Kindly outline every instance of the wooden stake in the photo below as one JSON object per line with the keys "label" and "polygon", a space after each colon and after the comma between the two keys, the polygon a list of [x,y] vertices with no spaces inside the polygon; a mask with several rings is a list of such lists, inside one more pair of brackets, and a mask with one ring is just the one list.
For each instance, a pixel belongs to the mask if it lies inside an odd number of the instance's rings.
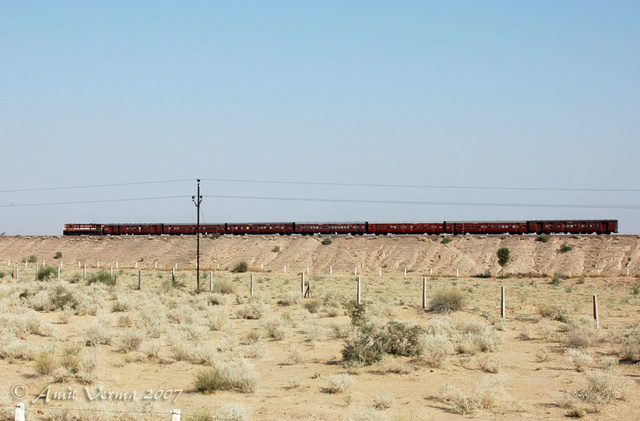
{"label": "wooden stake", "polygon": [[599,328],[599,319],[598,312],[597,295],[593,295],[593,316],[596,323],[596,328],[600,329]]}

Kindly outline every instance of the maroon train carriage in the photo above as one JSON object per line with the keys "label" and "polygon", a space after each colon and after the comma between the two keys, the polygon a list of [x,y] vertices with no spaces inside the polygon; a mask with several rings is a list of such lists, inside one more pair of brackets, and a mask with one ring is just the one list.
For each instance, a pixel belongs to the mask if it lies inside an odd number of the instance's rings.
{"label": "maroon train carriage", "polygon": [[507,234],[516,235],[528,233],[527,228],[527,223],[524,221],[501,222],[497,221],[495,222],[449,222],[453,227],[453,233],[457,235],[466,234],[476,235],[499,234]]}
{"label": "maroon train carriage", "polygon": [[[195,235],[198,231],[198,226],[195,224],[164,224],[162,233],[166,235]],[[200,234],[226,234],[226,229],[225,224],[200,224]]]}
{"label": "maroon train carriage", "polygon": [[585,220],[563,221],[555,220],[557,221],[528,221],[528,232],[539,234],[545,233],[549,234],[554,233],[577,234],[609,234],[618,232],[618,220]]}
{"label": "maroon train carriage", "polygon": [[289,235],[293,234],[293,223],[251,223],[249,224],[226,224],[227,226],[226,233],[234,235],[273,235],[277,234],[282,235]]}
{"label": "maroon train carriage", "polygon": [[103,230],[103,235],[161,235],[163,232],[163,224],[105,224]]}
{"label": "maroon train carriage", "polygon": [[358,235],[367,233],[367,223],[362,222],[350,223],[341,223],[294,223],[294,233],[304,235],[316,235],[314,234],[322,235],[347,234]]}
{"label": "maroon train carriage", "polygon": [[444,233],[444,223],[368,223],[368,233],[382,235],[388,234],[411,235],[433,234],[436,235]]}

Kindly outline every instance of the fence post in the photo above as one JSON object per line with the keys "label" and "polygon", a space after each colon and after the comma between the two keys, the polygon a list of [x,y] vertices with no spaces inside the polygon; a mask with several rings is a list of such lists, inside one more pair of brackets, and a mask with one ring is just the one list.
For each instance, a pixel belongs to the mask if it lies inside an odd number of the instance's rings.
{"label": "fence post", "polygon": [[358,277],[357,280],[357,304],[360,305],[361,303],[361,277]]}
{"label": "fence post", "polygon": [[25,410],[24,403],[18,403],[17,405],[16,403],[15,414],[15,421],[25,421]]}
{"label": "fence post", "polygon": [[39,264],[37,263],[36,262],[36,267],[34,280],[37,280],[37,276],[39,268]]}
{"label": "fence post", "polygon": [[86,265],[85,263],[84,265],[83,276],[83,280],[86,281],[87,272]]}
{"label": "fence post", "polygon": [[171,421],[180,421],[181,419],[180,410],[178,409],[174,409],[172,412],[172,416]]}
{"label": "fence post", "polygon": [[504,319],[505,319],[506,315],[506,306],[505,287],[501,287],[501,318]]}
{"label": "fence post", "polygon": [[332,266],[330,266],[330,269],[329,274],[332,275]]}
{"label": "fence post", "polygon": [[61,266],[58,266],[57,269],[57,280],[60,281],[61,270]]}
{"label": "fence post", "polygon": [[304,298],[305,288],[305,274],[306,273],[302,272],[301,277],[301,286],[302,298]]}
{"label": "fence post", "polygon": [[423,277],[423,290],[422,305],[422,309],[425,310],[427,309],[427,278],[425,277]]}
{"label": "fence post", "polygon": [[139,270],[138,277],[138,290],[141,290],[141,284],[142,286],[141,279],[141,270]]}
{"label": "fence post", "polygon": [[254,295],[254,274],[252,271],[251,275],[250,290],[250,296],[253,297]]}
{"label": "fence post", "polygon": [[596,328],[600,329],[599,328],[599,319],[598,312],[597,295],[593,295],[593,316],[596,323]]}

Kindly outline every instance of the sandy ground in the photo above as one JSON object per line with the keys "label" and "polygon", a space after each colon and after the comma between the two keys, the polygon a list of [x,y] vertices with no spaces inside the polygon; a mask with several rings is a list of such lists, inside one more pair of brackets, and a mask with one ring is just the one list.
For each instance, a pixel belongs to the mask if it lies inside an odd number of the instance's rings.
{"label": "sandy ground", "polygon": [[[19,343],[30,355],[0,358],[0,419],[12,419],[15,402],[26,402],[29,419],[55,419],[67,410],[86,410],[84,419],[143,418],[129,411],[146,410],[155,413],[150,419],[168,419],[171,409],[181,409],[184,420],[201,411],[216,413],[222,404],[237,403],[249,412],[248,420],[419,420],[462,419],[442,393],[448,383],[471,395],[483,382],[492,381],[492,405],[464,417],[479,419],[564,419],[572,410],[559,404],[559,393],[587,388],[589,374],[604,371],[607,359],[619,362],[614,370],[631,384],[625,398],[600,407],[585,403],[581,405],[589,419],[634,419],[640,417],[639,368],[620,357],[621,342],[629,325],[638,322],[639,250],[637,236],[585,237],[558,236],[543,244],[532,237],[457,237],[446,245],[438,237],[338,237],[329,245],[322,245],[319,238],[285,237],[226,237],[201,240],[203,271],[213,270],[214,284],[226,283],[234,288],[223,304],[211,306],[208,272],[202,278],[203,293],[194,295],[195,238],[62,238],[56,237],[0,238],[0,310],[5,322],[33,313],[42,331],[22,335]],[[466,295],[466,309],[454,316],[455,323],[479,323],[495,334],[500,344],[491,352],[452,352],[441,367],[431,367],[419,358],[390,356],[371,366],[345,368],[341,360],[345,341],[335,331],[349,328],[350,319],[342,309],[336,313],[323,305],[316,314],[306,310],[307,298],[282,306],[282,300],[300,291],[300,272],[307,272],[306,280],[315,299],[338,293],[351,300],[356,295],[355,269],[363,279],[362,296],[373,324],[383,325],[392,320],[425,327],[444,316],[422,310],[422,277],[428,277],[428,298],[443,288],[454,288]],[[195,377],[207,364],[179,357],[173,344],[179,339],[190,349],[209,349],[215,362],[246,357],[258,375],[257,388],[248,394],[234,389],[204,395],[195,390]],[[593,341],[584,351],[592,358],[580,372],[568,358],[565,333],[569,324],[540,315],[540,306],[564,308],[570,319],[591,318],[593,294],[599,299],[600,330],[591,330]],[[51,374],[39,374],[35,364],[42,349],[60,359],[66,347],[81,343],[80,356],[92,355],[98,363],[88,382],[74,375],[60,381]],[[33,311],[37,291],[53,291],[59,286],[93,301],[94,312]],[[153,308],[161,329],[157,337],[147,336],[138,350],[123,351],[121,344],[130,332],[141,330],[137,323],[144,308]],[[240,261],[247,261],[254,271],[254,291],[265,307],[261,319],[244,319],[238,313],[249,303],[250,275],[227,272]],[[89,276],[101,268],[113,268],[118,280],[115,287],[86,286],[77,262],[88,265]],[[21,263],[34,254],[39,264],[63,262],[62,281],[35,282],[35,265]],[[182,335],[203,324],[201,317],[214,307],[224,309],[228,317],[218,330],[199,330],[188,340]],[[110,342],[85,347],[89,328],[101,319],[109,332]],[[327,393],[332,376],[349,373],[354,386],[342,393]],[[505,267],[510,279],[495,279],[500,270],[495,252],[501,247],[509,247],[513,260]],[[283,338],[268,337],[266,322],[281,321]],[[500,321],[500,288],[505,286],[507,296],[507,319]],[[98,390],[136,396],[124,403],[107,394],[91,400]],[[44,400],[42,392],[48,389],[52,393],[75,393],[72,398]],[[538,273],[570,275],[553,286],[549,277],[532,277]],[[157,344],[158,354],[151,359],[140,355],[149,343]],[[170,288],[167,283],[177,262],[176,277],[186,287]],[[498,364],[495,373],[482,369],[483,358]],[[261,332],[260,347],[256,349],[249,337]],[[143,272],[143,291],[137,291],[138,270]],[[488,271],[495,277],[486,279],[471,277]],[[20,280],[10,278],[18,262]],[[560,253],[563,243],[574,246],[570,252]],[[543,361],[538,357],[542,349],[549,359]],[[121,322],[124,316],[133,321],[129,326]]]}

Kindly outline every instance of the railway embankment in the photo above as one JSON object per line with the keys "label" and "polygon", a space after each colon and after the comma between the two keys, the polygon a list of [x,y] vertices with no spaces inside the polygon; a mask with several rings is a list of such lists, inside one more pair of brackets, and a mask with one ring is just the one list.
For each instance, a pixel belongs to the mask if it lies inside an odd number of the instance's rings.
{"label": "railway embankment", "polygon": [[[454,236],[450,242],[443,242],[440,236],[344,236],[332,237],[331,244],[322,244],[323,237],[280,236],[226,236],[200,239],[201,267],[205,270],[230,269],[241,261],[246,261],[253,270],[283,272],[286,265],[288,274],[309,270],[312,275],[326,275],[330,272],[348,274],[356,270],[363,275],[378,276],[380,272],[388,276],[403,276],[405,268],[411,274],[472,276],[485,273],[496,274],[501,271],[496,254],[498,249],[506,246],[511,252],[511,260],[505,268],[505,273],[525,274],[529,273],[560,274],[567,276],[640,276],[640,236],[634,235],[587,236],[555,235],[546,242],[538,241],[537,236]],[[168,270],[177,264],[179,269],[195,268],[196,261],[196,239],[192,237],[133,237],[11,237],[0,237],[0,271],[6,271],[18,264],[59,264],[69,268],[85,264],[89,267],[111,267],[130,268]]]}

